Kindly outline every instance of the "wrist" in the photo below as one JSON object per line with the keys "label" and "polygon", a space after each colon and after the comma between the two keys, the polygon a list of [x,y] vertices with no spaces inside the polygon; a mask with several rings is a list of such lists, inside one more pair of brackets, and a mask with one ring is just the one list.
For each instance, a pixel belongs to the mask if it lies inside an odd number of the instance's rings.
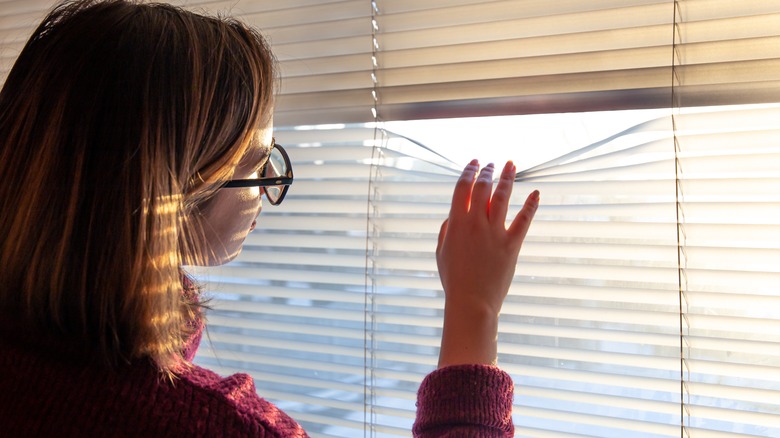
{"label": "wrist", "polygon": [[497,346],[498,313],[489,306],[458,304],[448,302],[445,306],[444,322],[439,360],[439,367],[464,364],[481,364],[492,365],[496,364]]}

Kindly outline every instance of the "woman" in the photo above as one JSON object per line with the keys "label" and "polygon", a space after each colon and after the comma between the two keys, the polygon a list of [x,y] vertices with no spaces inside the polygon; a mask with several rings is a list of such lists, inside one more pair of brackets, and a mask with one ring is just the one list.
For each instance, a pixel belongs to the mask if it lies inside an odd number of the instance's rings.
{"label": "woman", "polygon": [[[251,378],[243,373],[224,378],[191,363],[204,324],[197,291],[180,266],[222,264],[237,256],[261,209],[261,195],[274,204],[281,202],[293,175],[283,149],[272,140],[273,91],[276,79],[272,54],[261,36],[235,20],[203,17],[164,4],[135,4],[125,0],[81,0],[60,4],[34,32],[8,76],[0,96],[0,237],[0,393],[0,423],[8,436],[305,436],[297,422],[257,395]],[[514,271],[516,257],[539,200],[534,192],[508,230],[504,226],[515,167],[508,163],[491,198],[492,165],[479,172],[476,160],[467,167],[456,186],[450,218],[442,228],[437,255],[447,299],[439,370],[429,375],[420,387],[415,433],[420,436],[511,436],[512,381],[495,366],[496,321]]]}

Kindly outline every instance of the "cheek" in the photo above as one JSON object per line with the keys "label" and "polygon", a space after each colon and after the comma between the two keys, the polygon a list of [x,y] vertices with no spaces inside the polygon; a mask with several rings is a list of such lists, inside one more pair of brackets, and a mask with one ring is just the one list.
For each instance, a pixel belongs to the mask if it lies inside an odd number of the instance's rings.
{"label": "cheek", "polygon": [[217,194],[210,204],[207,206],[206,217],[214,228],[232,228],[236,227],[241,228],[242,223],[251,223],[257,215],[260,203],[260,188],[245,188],[243,189],[236,189],[224,190]]}
{"label": "cheek", "polygon": [[240,201],[239,202],[243,205],[250,207],[255,211],[260,202],[262,193],[261,188],[257,187],[250,187],[252,188],[239,189],[241,193],[239,197]]}
{"label": "cheek", "polygon": [[208,254],[209,264],[222,264],[234,258],[240,251],[244,241],[260,209],[260,188],[254,188],[222,190],[200,207],[200,220],[203,226]]}

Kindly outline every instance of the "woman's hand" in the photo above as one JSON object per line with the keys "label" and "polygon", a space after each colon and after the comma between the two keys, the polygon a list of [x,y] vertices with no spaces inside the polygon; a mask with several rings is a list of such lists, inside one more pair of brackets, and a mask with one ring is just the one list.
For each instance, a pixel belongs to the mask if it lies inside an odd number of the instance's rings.
{"label": "woman's hand", "polygon": [[506,220],[516,169],[511,161],[506,163],[494,193],[492,191],[493,165],[489,164],[479,172],[478,160],[473,160],[464,170],[455,187],[450,214],[441,227],[436,254],[439,273],[445,293],[445,313],[439,367],[460,364],[495,364],[498,315],[513,278],[518,255],[539,203],[539,191],[534,191],[529,195],[523,207],[507,229]]}

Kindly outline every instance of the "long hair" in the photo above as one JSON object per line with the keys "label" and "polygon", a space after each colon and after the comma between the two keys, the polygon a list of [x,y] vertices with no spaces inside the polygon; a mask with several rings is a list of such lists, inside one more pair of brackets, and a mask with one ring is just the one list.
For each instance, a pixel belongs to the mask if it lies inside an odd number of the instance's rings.
{"label": "long hair", "polygon": [[254,131],[270,119],[275,81],[275,62],[265,40],[255,31],[232,19],[202,16],[165,4],[144,4],[123,0],[85,0],[60,3],[42,22],[27,43],[10,72],[0,95],[0,307],[1,317],[17,317],[24,329],[75,342],[114,364],[148,356],[164,371],[173,372],[182,364],[181,349],[191,321],[199,311],[198,304],[182,293],[181,264],[196,264],[203,257],[202,231],[192,212],[227,180],[246,151]]}

